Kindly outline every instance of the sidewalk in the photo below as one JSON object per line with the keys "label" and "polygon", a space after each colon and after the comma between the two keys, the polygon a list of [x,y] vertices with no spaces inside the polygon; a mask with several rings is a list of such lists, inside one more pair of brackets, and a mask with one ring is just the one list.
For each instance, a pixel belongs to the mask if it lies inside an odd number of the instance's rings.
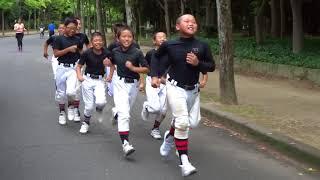
{"label": "sidewalk", "polygon": [[222,105],[217,101],[219,96],[219,71],[209,73],[209,80],[206,88],[201,91],[201,106],[203,111],[208,112],[214,117],[225,120],[232,124],[235,123],[258,133],[297,149],[302,152],[320,159],[320,113],[319,109],[320,105],[320,92],[319,88],[311,88],[311,85],[306,82],[298,81],[275,79],[269,79],[261,77],[255,77],[240,75],[235,75],[236,87],[239,105],[235,106]]}

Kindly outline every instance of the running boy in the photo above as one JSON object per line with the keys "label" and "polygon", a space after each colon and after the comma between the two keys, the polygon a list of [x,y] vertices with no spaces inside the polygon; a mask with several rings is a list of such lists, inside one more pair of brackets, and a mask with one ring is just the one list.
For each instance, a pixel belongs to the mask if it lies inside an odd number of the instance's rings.
{"label": "running boy", "polygon": [[130,110],[131,106],[135,100],[138,90],[138,81],[140,77],[139,73],[147,73],[148,71],[147,63],[144,58],[143,53],[138,49],[133,46],[133,42],[134,38],[133,31],[128,27],[123,27],[118,33],[117,37],[119,40],[120,46],[113,49],[111,63],[117,66],[117,77],[113,78],[114,88],[114,99],[115,107],[118,112],[118,130],[122,144],[123,151],[125,156],[127,156],[134,152],[135,150],[131,144],[129,144],[129,136]]}
{"label": "running boy", "polygon": [[[181,164],[180,165],[182,175],[187,176],[196,172],[196,168],[190,163],[188,155],[188,145],[189,129],[197,126],[199,122],[200,107],[199,88],[199,72],[205,73],[210,71],[214,71],[215,66],[209,46],[205,43],[198,40],[194,37],[197,31],[197,24],[194,16],[187,14],[178,17],[176,24],[176,29],[179,31],[180,39],[165,42],[161,45],[153,57],[155,58],[155,64],[153,64],[151,70],[158,72],[159,63],[161,63],[158,58],[164,55],[168,55],[168,63],[171,67],[168,73],[169,77],[166,84],[167,90],[167,95],[168,103],[172,111],[173,119],[171,130],[165,133],[163,142],[160,148],[160,154],[163,156],[167,156],[172,148],[173,144],[175,144],[179,154]],[[159,78],[153,75],[152,82],[153,87],[159,87]]]}
{"label": "running boy", "polygon": [[63,36],[58,36],[54,42],[53,48],[55,57],[58,57],[58,65],[56,73],[56,84],[57,88],[56,93],[56,101],[58,102],[60,111],[59,118],[59,124],[64,125],[66,124],[65,101],[67,100],[69,105],[74,103],[76,93],[77,77],[75,69],[76,62],[78,61],[82,52],[83,47],[78,37],[75,36],[76,31],[77,27],[77,21],[72,18],[67,18],[64,24],[66,28]]}
{"label": "running boy", "polygon": [[[51,45],[52,47],[57,36],[50,36],[48,40],[46,42],[45,40],[44,47],[43,55],[47,60],[48,58],[48,46]],[[58,61],[56,57],[53,55],[51,59],[53,74],[55,80],[56,78],[56,70],[58,65]],[[59,25],[58,30],[59,36],[62,36],[64,33],[65,29],[65,25],[62,23],[60,24]]]}
{"label": "running boy", "polygon": [[[96,32],[92,34],[91,39],[92,47],[86,50],[81,56],[80,60],[77,65],[76,71],[78,80],[82,83],[82,92],[83,100],[85,105],[84,112],[84,121],[83,121],[80,129],[80,133],[84,134],[88,132],[89,127],[90,123],[90,119],[94,108],[95,107],[101,118],[102,112],[106,103],[105,84],[104,78],[105,72],[105,67],[103,62],[106,58],[110,59],[112,53],[108,50],[103,48],[104,44],[101,33]],[[106,81],[110,82],[112,78],[112,74],[114,69],[115,68],[111,67],[111,72],[106,79]],[[82,75],[81,71],[82,65],[86,65],[84,76]]]}
{"label": "running boy", "polygon": [[[154,124],[150,134],[153,138],[157,139],[161,139],[161,135],[160,132],[159,127],[165,116],[167,108],[166,97],[166,91],[165,84],[161,83],[159,88],[153,88],[151,85],[151,73],[149,72],[146,78],[146,93],[147,101],[144,102],[141,114],[142,119],[146,121],[147,119],[151,118],[149,113],[153,114],[152,115],[152,118],[154,118]],[[156,32],[153,37],[153,43],[155,47],[155,48],[147,52],[145,58],[149,65],[151,64],[152,56],[153,56],[155,52],[164,41],[166,41],[166,34],[163,32]]]}

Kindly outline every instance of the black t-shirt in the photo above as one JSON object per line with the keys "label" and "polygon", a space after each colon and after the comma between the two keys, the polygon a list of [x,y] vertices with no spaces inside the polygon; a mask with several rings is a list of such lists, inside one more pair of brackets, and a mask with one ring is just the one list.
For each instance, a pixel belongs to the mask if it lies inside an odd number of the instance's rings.
{"label": "black t-shirt", "polygon": [[82,33],[77,33],[75,36],[79,37],[81,44],[84,45],[84,44],[87,45],[89,44],[89,40],[86,34]]}
{"label": "black t-shirt", "polygon": [[[201,72],[205,74],[207,72],[212,72],[215,68],[215,64],[212,55],[211,51],[207,43],[202,42],[194,38],[179,38],[181,39],[167,41],[162,44],[153,57],[155,59],[151,61],[151,71],[152,76],[156,76],[160,72],[161,64],[166,64],[166,69],[170,67],[169,72],[170,79],[173,79],[179,83],[183,85],[195,85],[199,80],[199,73]],[[189,52],[195,53],[199,60],[199,64],[196,66],[189,65],[186,61],[186,57]],[[167,62],[161,61],[160,60],[163,55],[168,55]]]}
{"label": "black t-shirt", "polygon": [[[111,51],[115,48],[120,46],[120,43],[117,41],[112,42],[111,44],[109,44],[107,48],[110,50],[108,51]],[[140,49],[139,43],[138,45],[136,42],[132,42],[134,43],[132,44],[135,48]]]}
{"label": "black t-shirt", "polygon": [[[53,44],[53,49],[62,50],[71,46],[76,45],[77,45],[78,49],[82,49],[83,47],[84,46],[80,43],[80,39],[78,37],[74,36],[69,37],[62,35],[64,36],[57,36]],[[62,56],[58,57],[58,61],[61,63],[65,63],[72,64],[76,63],[79,60],[80,56],[80,52],[78,51],[74,53],[70,52]]]}
{"label": "black t-shirt", "polygon": [[103,63],[103,60],[106,58],[111,58],[111,53],[109,50],[105,49],[103,49],[101,54],[95,54],[92,48],[89,48],[82,54],[80,59],[78,63],[79,64],[83,65],[86,64],[85,74],[86,73],[98,75],[104,75],[105,73],[105,67]]}
{"label": "black t-shirt", "polygon": [[125,65],[126,61],[131,61],[132,64],[137,67],[141,66],[144,67],[148,67],[146,60],[145,60],[142,52],[133,45],[131,45],[128,50],[125,51],[124,52],[120,46],[113,49],[112,52],[112,56],[111,60],[114,65],[117,65],[117,72],[118,76],[123,77],[125,77],[135,79],[139,79],[139,77],[140,77],[138,73],[130,71]]}

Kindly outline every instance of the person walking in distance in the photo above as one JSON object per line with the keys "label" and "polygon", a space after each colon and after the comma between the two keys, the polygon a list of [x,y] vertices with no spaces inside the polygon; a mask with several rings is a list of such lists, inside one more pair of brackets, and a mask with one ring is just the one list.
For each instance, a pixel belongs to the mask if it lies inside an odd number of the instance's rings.
{"label": "person walking in distance", "polygon": [[[163,43],[155,53],[154,57],[155,59],[154,64],[151,65],[151,71],[157,71],[160,63],[159,58],[164,55],[168,55],[168,66],[171,66],[168,75],[169,77],[166,83],[168,104],[172,112],[173,119],[170,131],[166,131],[162,145],[160,147],[160,154],[167,157],[174,143],[179,154],[181,172],[183,176],[188,176],[198,171],[191,163],[188,155],[189,133],[190,128],[194,128],[199,124],[200,117],[199,79],[200,72],[204,73],[214,71],[215,67],[215,64],[208,44],[198,40],[194,37],[197,31],[197,23],[193,15],[186,14],[179,17],[176,22],[176,28],[179,32],[180,37],[176,40],[167,41]],[[160,81],[157,76],[152,76],[152,87],[159,87]]]}
{"label": "person walking in distance", "polygon": [[48,25],[49,37],[50,37],[54,35],[55,33],[55,27],[56,29],[54,22],[52,22]]}
{"label": "person walking in distance", "polygon": [[[150,134],[153,138],[157,139],[161,139],[161,136],[159,127],[165,116],[167,110],[166,95],[166,91],[165,84],[161,83],[159,88],[153,88],[151,85],[151,73],[149,72],[146,78],[146,86],[145,88],[147,100],[143,103],[143,106],[141,114],[142,119],[146,121],[152,117],[154,120],[154,124]],[[166,42],[166,34],[163,32],[156,32],[153,37],[153,43],[155,47],[155,48],[147,52],[145,58],[149,65],[151,64],[152,57],[156,51],[165,40]],[[155,75],[158,76],[158,74]]]}
{"label": "person walking in distance", "polygon": [[75,67],[76,63],[79,59],[82,52],[83,47],[78,37],[75,36],[77,25],[77,21],[72,18],[67,18],[64,23],[65,27],[65,33],[61,36],[57,36],[54,42],[53,48],[54,52],[54,56],[58,58],[58,66],[56,72],[56,84],[57,88],[56,93],[56,100],[59,105],[60,114],[59,115],[59,124],[63,125],[66,124],[65,102],[68,101],[68,105],[73,104],[75,99],[76,93],[77,77]]}
{"label": "person walking in distance", "polygon": [[19,18],[17,23],[15,23],[14,27],[14,31],[16,32],[16,36],[18,48],[19,53],[20,52],[22,52],[23,44],[24,31],[26,31],[26,29],[23,23],[22,22],[21,18]]}
{"label": "person walking in distance", "polygon": [[[47,60],[48,58],[48,48],[50,44],[53,47],[54,42],[57,37],[58,36],[53,36],[49,37],[45,42],[44,45],[43,55]],[[53,54],[51,60],[53,75],[54,79],[56,79],[56,70],[58,65],[58,61],[56,57]],[[58,29],[59,36],[62,36],[64,33],[65,29],[65,25],[62,23],[60,23]]]}
{"label": "person walking in distance", "polygon": [[[102,118],[102,112],[107,102],[106,100],[105,87],[105,81],[110,82],[112,78],[114,67],[111,67],[111,71],[108,75],[106,79],[104,79],[105,71],[105,67],[103,61],[111,59],[111,52],[108,50],[103,48],[104,44],[101,33],[96,32],[91,35],[91,39],[92,47],[88,49],[82,54],[80,59],[77,65],[76,71],[78,80],[82,83],[81,88],[82,86],[82,95],[85,106],[84,111],[84,122],[83,120],[79,133],[85,134],[88,132],[90,124],[90,120],[95,106],[96,110],[99,114],[99,118]],[[86,66],[84,77],[81,72],[81,69],[85,64]]]}
{"label": "person walking in distance", "polygon": [[118,130],[122,145],[124,155],[128,156],[135,151],[134,147],[129,143],[129,133],[130,129],[129,125],[130,121],[130,112],[131,106],[135,100],[138,92],[138,81],[140,77],[139,73],[147,73],[149,70],[147,64],[141,51],[133,46],[134,34],[130,27],[127,26],[120,29],[117,36],[119,40],[120,46],[113,49],[112,52],[112,56],[111,60],[112,64],[117,66],[117,78],[113,78],[114,92],[114,100],[115,106],[118,112]]}

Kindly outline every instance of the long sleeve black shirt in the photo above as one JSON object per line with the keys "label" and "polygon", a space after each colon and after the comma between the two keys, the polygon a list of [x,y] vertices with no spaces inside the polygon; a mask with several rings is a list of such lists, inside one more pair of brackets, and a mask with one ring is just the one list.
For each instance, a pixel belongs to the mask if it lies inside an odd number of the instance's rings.
{"label": "long sleeve black shirt", "polygon": [[[160,73],[161,66],[165,66],[168,71],[170,78],[169,80],[173,79],[179,83],[185,85],[195,85],[199,80],[199,72],[205,73],[215,71],[215,63],[213,59],[211,51],[207,43],[205,43],[194,38],[178,38],[180,39],[167,41],[163,43],[153,56],[154,60],[151,61],[151,76],[155,76]],[[186,62],[187,53],[191,53],[189,52],[193,52],[197,57],[200,63],[196,66],[191,65]],[[166,61],[160,60],[162,56],[164,56],[167,55],[168,57]]]}

